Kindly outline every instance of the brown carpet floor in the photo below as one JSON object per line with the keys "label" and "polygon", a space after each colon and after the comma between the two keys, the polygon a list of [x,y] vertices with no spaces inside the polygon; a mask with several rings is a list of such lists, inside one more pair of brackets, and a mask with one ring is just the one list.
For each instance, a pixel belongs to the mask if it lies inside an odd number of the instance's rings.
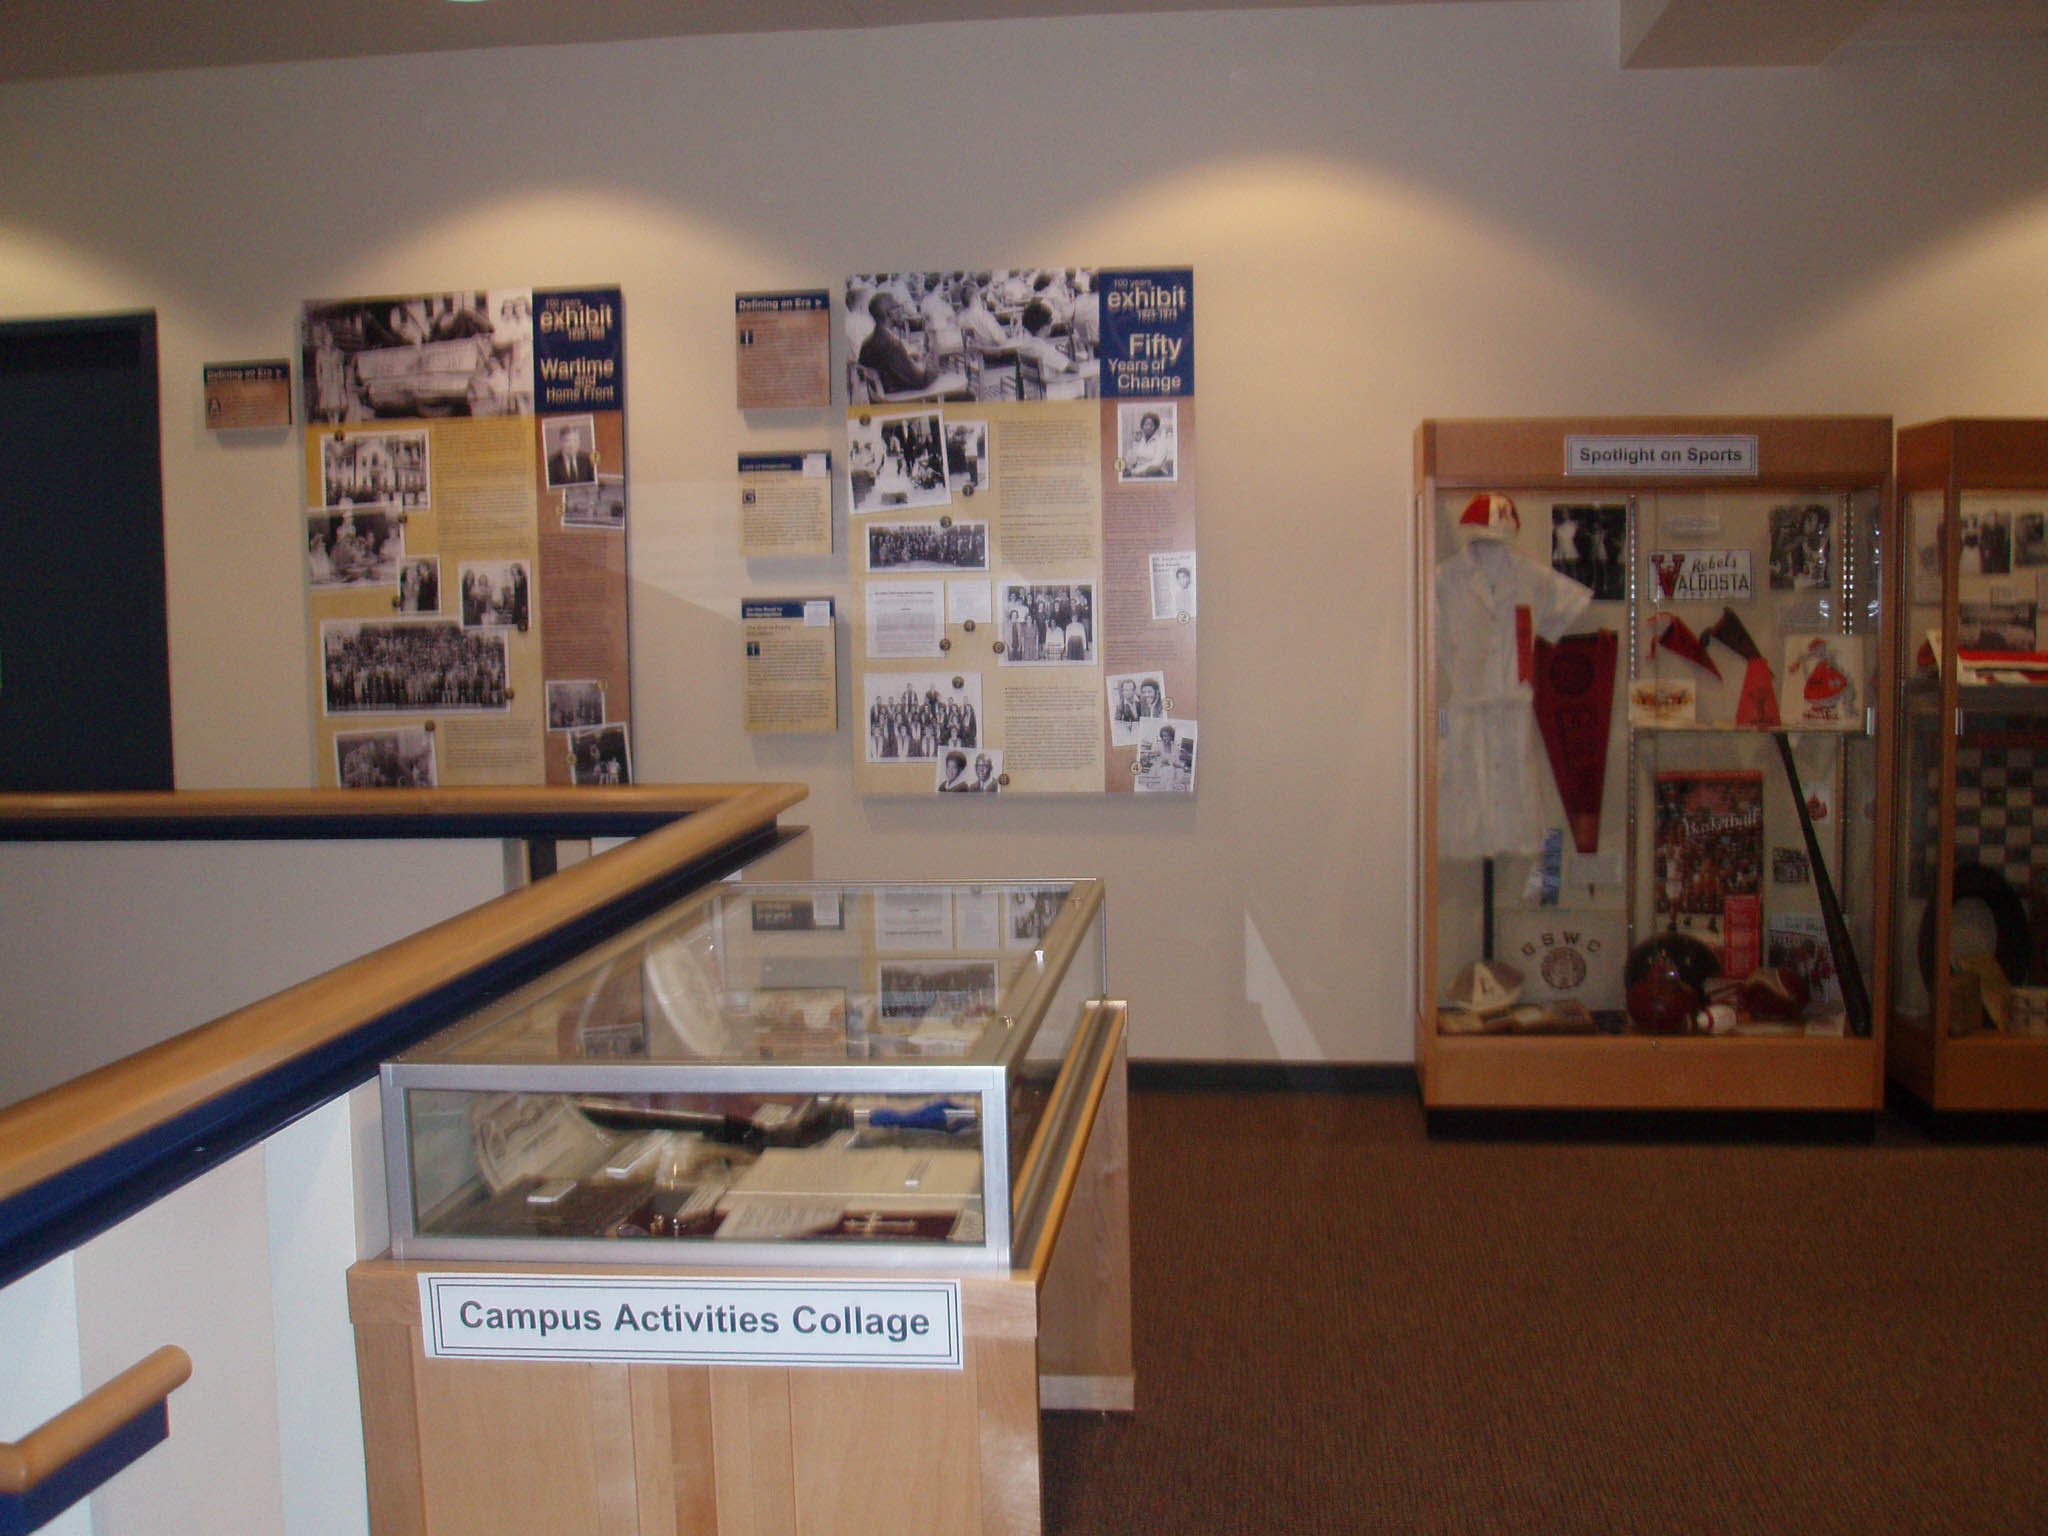
{"label": "brown carpet floor", "polygon": [[1887,1115],[1873,1143],[1672,1143],[1430,1139],[1412,1095],[1149,1091],[1132,1096],[1133,1228],[1138,1404],[1135,1415],[1047,1413],[1043,1424],[1048,1536],[1366,1533],[2048,1533],[2048,1146],[1942,1143]]}

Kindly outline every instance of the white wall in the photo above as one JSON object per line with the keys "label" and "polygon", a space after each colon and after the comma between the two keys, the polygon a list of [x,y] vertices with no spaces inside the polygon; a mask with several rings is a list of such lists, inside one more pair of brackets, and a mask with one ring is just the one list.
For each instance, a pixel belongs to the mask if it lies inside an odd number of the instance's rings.
{"label": "white wall", "polygon": [[179,1536],[206,1530],[245,1536],[361,1536],[368,1528],[362,1432],[345,1284],[347,1266],[387,1246],[375,1085],[329,1103],[0,1292],[0,1438],[15,1439],[167,1343],[182,1347],[192,1359],[192,1376],[169,1397],[170,1437],[50,1523],[51,1536]]}
{"label": "white wall", "polygon": [[0,1108],[278,991],[502,894],[505,877],[504,843],[489,839],[92,843],[0,843]]}
{"label": "white wall", "polygon": [[[0,315],[154,306],[161,320],[176,769],[183,787],[311,782],[293,441],[208,439],[198,410],[200,362],[286,353],[301,298],[457,286],[623,283],[627,307],[637,767],[643,778],[805,780],[819,872],[838,878],[1104,873],[1110,881],[1114,986],[1132,999],[1136,1056],[1409,1058],[1409,435],[1422,417],[1594,411],[2048,414],[2048,50],[1861,51],[1821,70],[1621,73],[1611,4],[1593,0],[990,23],[445,55],[0,88]],[[735,557],[734,454],[831,439],[829,415],[742,416],[732,407],[731,294],[741,289],[827,283],[852,269],[1045,261],[1195,265],[1203,432],[1202,788],[1197,802],[865,802],[849,793],[849,739],[749,738],[739,729],[737,595],[846,588],[836,561],[748,568]]]}

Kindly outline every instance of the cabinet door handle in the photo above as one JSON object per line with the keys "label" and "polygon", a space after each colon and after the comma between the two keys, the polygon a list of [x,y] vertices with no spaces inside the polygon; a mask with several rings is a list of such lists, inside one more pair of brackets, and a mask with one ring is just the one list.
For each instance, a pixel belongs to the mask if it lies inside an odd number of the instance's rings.
{"label": "cabinet door handle", "polygon": [[[44,1482],[96,1452],[112,1463],[93,1482],[63,1501],[67,1505],[162,1438],[167,1431],[165,1401],[169,1393],[191,1377],[190,1355],[174,1345],[160,1348],[47,1421],[17,1442],[0,1442],[0,1529],[9,1529],[7,1504],[31,1500]],[[120,1458],[113,1442],[125,1432],[139,1441],[129,1455]],[[147,1417],[157,1420],[155,1429],[137,1423]]]}

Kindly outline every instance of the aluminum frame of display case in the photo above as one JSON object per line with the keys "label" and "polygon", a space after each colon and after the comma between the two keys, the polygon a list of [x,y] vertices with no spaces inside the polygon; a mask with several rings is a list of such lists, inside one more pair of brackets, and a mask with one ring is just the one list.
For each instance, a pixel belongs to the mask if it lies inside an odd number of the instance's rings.
{"label": "aluminum frame of display case", "polygon": [[[920,883],[902,889],[994,892],[1065,887],[1059,913],[1003,982],[994,1009],[964,1049],[950,1055],[764,1059],[752,1055],[563,1060],[558,1053],[458,1054],[507,1030],[558,995],[644,953],[682,932],[701,933],[711,953],[726,957],[735,948],[723,925],[738,903],[833,897],[844,906],[891,888],[876,884],[722,884],[691,897],[386,1063],[381,1081],[392,1256],[396,1259],[681,1266],[1003,1270],[1034,1245],[1054,1199],[1055,1160],[1044,1153],[1068,1108],[1066,1084],[1087,1073],[1105,1046],[1100,1014],[1084,1007],[1107,988],[1107,957],[1102,885],[1096,880]],[[771,1096],[784,1100],[823,1096],[913,1095],[926,1099],[972,1097],[979,1106],[982,1241],[748,1241],[710,1238],[462,1235],[431,1230],[433,1212],[416,1209],[415,1129],[407,1095],[423,1092],[511,1093],[595,1097],[611,1095]],[[1024,1136],[1011,1098],[1029,1062],[1066,1064]]]}
{"label": "aluminum frame of display case", "polygon": [[[1992,1026],[1977,984],[1954,982],[1958,905],[1980,903],[2004,925],[2032,928],[2027,976],[2004,979],[2048,984],[2040,943],[2046,928],[2040,899],[2048,883],[2009,872],[2033,862],[2035,834],[2031,796],[2006,796],[2007,766],[1992,783],[1985,754],[2013,754],[2028,767],[2048,754],[2048,687],[2019,670],[1963,668],[1963,652],[1985,638],[1977,621],[1965,624],[1964,602],[1981,603],[2041,562],[2041,544],[2022,545],[2014,507],[2048,525],[2048,419],[1942,419],[1905,427],[1897,433],[1898,524],[1912,579],[1896,610],[1897,645],[1902,659],[1897,686],[1898,866],[1894,879],[1898,942],[1887,984],[1894,1000],[1886,1063],[1892,1080],[1937,1113],[2048,1111],[2048,1034]],[[2004,556],[1988,561],[1967,530],[1972,517],[2006,515]],[[1919,653],[1931,630],[1940,638],[1925,666]]]}
{"label": "aluminum frame of display case", "polygon": [[[1860,961],[1874,999],[1869,1036],[1828,1038],[1613,1032],[1562,1034],[1444,1033],[1437,1027],[1452,969],[1443,955],[1447,929],[1477,898],[1447,879],[1440,855],[1439,622],[1435,577],[1446,507],[1480,492],[1518,493],[1544,504],[1578,498],[1629,504],[1628,593],[1613,612],[1626,615],[1614,718],[1624,720],[1642,634],[1644,553],[1636,546],[1636,501],[1677,495],[1838,495],[1875,525],[1873,559],[1889,546],[1883,524],[1891,503],[1891,422],[1881,417],[1589,417],[1423,422],[1415,436],[1416,554],[1416,890],[1415,1035],[1418,1076],[1426,1108],[1437,1110],[1875,1111],[1883,1101],[1884,988],[1890,938],[1888,830],[1892,796],[1888,712],[1880,709],[1869,729],[1874,746],[1875,847],[1853,870],[1835,869],[1838,886],[1858,907]],[[1584,437],[1717,437],[1753,439],[1756,474],[1664,476],[1636,472],[1567,473],[1568,439]],[[1609,763],[1609,784],[1627,794],[1622,943],[1636,938],[1645,858],[1645,731],[1624,726],[1626,768]],[[1857,594],[1859,632],[1868,635],[1869,699],[1883,700],[1893,668],[1890,627],[1879,623],[1894,562],[1879,559],[1872,590]],[[1737,734],[1725,728],[1685,728],[1647,747],[1650,755],[1685,742],[1700,753]],[[1767,753],[1766,732],[1753,729],[1753,752]],[[1778,771],[1765,758],[1766,785]],[[1863,900],[1866,874],[1876,900]],[[1480,877],[1460,875],[1476,892]]]}

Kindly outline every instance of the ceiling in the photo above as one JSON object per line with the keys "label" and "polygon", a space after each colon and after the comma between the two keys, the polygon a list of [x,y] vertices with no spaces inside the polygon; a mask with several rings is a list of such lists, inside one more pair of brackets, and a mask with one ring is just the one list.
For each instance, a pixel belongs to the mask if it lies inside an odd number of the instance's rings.
{"label": "ceiling", "polygon": [[[888,27],[940,21],[1268,8],[1280,0],[742,0],[491,0],[469,5],[445,0],[99,0],[87,10],[75,0],[9,0],[0,81],[492,47],[618,41],[696,34]],[[1619,64],[1633,69],[1819,64],[1847,43],[1917,44],[2048,39],[2048,0],[1581,0],[1616,10]],[[1377,3],[1454,4],[1461,0],[1373,0]]]}

